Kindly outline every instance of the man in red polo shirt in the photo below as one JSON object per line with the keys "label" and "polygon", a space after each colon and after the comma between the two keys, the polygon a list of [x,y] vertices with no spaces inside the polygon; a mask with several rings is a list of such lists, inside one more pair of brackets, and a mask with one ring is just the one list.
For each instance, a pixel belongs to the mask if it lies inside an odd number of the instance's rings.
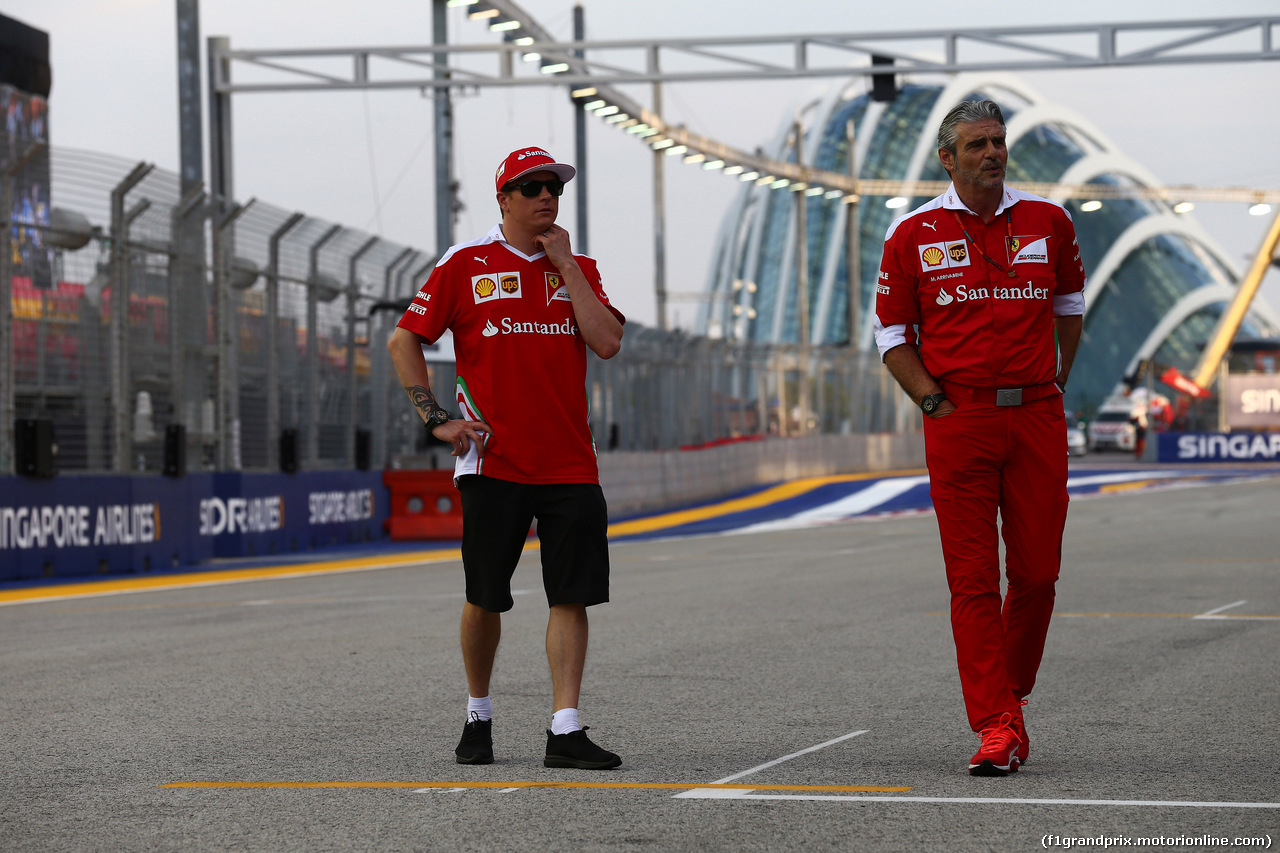
{"label": "man in red polo shirt", "polygon": [[[1028,759],[1029,743],[1021,709],[1035,682],[1053,607],[1067,507],[1067,458],[1062,395],[1082,330],[1085,276],[1070,215],[1059,204],[1004,186],[1007,153],[1003,115],[995,101],[963,101],[945,116],[938,132],[938,156],[953,180],[946,192],[890,225],[876,288],[876,343],[886,366],[924,413],[926,455],[951,597],[951,619],[968,721],[982,741],[968,765],[973,776],[1006,775]],[[997,525],[1006,545],[1007,595],[1001,601]]]}
{"label": "man in red polo shirt", "polygon": [[[587,419],[586,347],[606,360],[619,352],[625,317],[608,303],[594,259],[572,253],[568,232],[555,224],[560,194],[576,170],[536,146],[513,151],[498,167],[495,180],[502,221],[483,238],[449,248],[401,318],[388,346],[403,386],[434,436],[454,446],[455,481],[462,495],[463,525],[462,553],[466,587],[460,638],[469,688],[468,719],[455,754],[458,764],[485,764],[493,762],[490,681],[501,632],[501,613],[512,608],[511,580],[532,523],[536,517],[544,584],[550,610],[545,644],[552,676],[553,712],[544,765],[600,770],[619,766],[621,758],[591,742],[578,720],[578,704],[588,637],[587,606],[608,601],[607,509],[599,483],[595,449]],[[437,340],[452,329],[457,366],[456,405],[464,417],[453,420],[432,394],[421,347]]]}

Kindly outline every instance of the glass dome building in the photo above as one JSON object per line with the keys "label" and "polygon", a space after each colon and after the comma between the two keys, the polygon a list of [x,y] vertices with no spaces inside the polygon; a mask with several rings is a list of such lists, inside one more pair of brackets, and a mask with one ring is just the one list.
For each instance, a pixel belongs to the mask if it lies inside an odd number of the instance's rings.
{"label": "glass dome building", "polygon": [[[1082,211],[1080,199],[1064,201],[1075,223],[1088,278],[1084,333],[1073,371],[1068,407],[1096,406],[1145,358],[1189,372],[1233,295],[1241,274],[1221,247],[1188,215],[1174,213],[1168,203],[1136,199],[1105,200],[1100,209]],[[959,100],[989,97],[1001,104],[1007,123],[1008,183],[1049,182],[1154,187],[1160,184],[1144,167],[1123,155],[1089,121],[1045,101],[1015,77],[999,74],[958,75],[945,85],[903,84],[893,103],[871,102],[860,83],[839,89],[807,108],[803,163],[816,168],[849,173],[849,123],[853,121],[855,155],[860,179],[948,181],[936,154],[936,131],[946,111]],[[746,183],[720,226],[699,330],[710,336],[773,342],[797,341],[795,194]],[[848,343],[851,312],[858,318],[853,338],[861,348],[871,348],[875,285],[885,232],[893,219],[928,200],[917,197],[900,209],[889,209],[882,198],[864,196],[859,208],[858,311],[848,311],[847,204],[820,196],[805,198],[806,244],[810,342],[815,345]],[[1273,337],[1280,328],[1280,319],[1268,305],[1256,301],[1237,335],[1242,338]],[[768,151],[775,160],[796,161],[791,120],[787,118]]]}

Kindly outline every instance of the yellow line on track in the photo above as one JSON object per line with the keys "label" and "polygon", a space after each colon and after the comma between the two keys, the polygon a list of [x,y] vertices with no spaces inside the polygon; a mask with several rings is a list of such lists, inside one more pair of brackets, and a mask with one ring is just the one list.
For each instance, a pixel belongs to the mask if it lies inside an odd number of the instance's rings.
{"label": "yellow line on track", "polygon": [[1101,485],[1098,489],[1099,493],[1115,493],[1146,488],[1158,482],[1163,483],[1169,482],[1166,480],[1159,481],[1150,479],[1118,483]]}
{"label": "yellow line on track", "polygon": [[714,783],[608,782],[348,782],[335,781],[331,782],[183,782],[163,784],[160,788],[264,789],[354,788],[361,789],[394,788],[468,788],[485,789],[540,788],[694,790],[712,789],[811,792],[871,792],[894,793],[911,791],[912,787],[890,786],[779,785],[724,784]]}
{"label": "yellow line on track", "polygon": [[829,484],[895,477],[916,476],[926,473],[925,469],[870,472],[855,474],[805,478],[780,484],[748,496],[718,503],[613,524],[608,527],[609,536],[617,536],[654,531],[759,508],[770,504],[797,496]]}
{"label": "yellow line on track", "polygon": [[223,570],[193,570],[188,573],[122,578],[7,590],[0,590],[0,605],[46,601],[146,591],[154,591],[277,578],[290,578],[334,572],[363,571],[447,560],[460,559],[460,550],[456,548],[399,553],[348,559],[310,562],[287,565]]}

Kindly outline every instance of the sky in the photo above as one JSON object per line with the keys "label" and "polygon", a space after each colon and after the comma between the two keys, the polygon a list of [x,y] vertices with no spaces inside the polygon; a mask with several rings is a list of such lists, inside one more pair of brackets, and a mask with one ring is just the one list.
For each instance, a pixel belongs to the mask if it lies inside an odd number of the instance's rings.
{"label": "sky", "polygon": [[[430,252],[435,249],[432,101],[415,90],[235,95],[233,101],[235,193],[374,233]],[[1235,63],[1023,73],[1017,75],[1041,95],[1087,119],[1117,147],[1167,184],[1280,188],[1275,102],[1280,91],[1280,60]],[[104,152],[179,170],[175,0],[0,0],[0,12],[50,33],[53,70],[49,122],[52,145]],[[874,32],[972,27],[1171,20],[1280,14],[1276,0],[1125,0],[1075,0],[1071,3],[806,0],[782,4],[765,0],[583,0],[588,40],[834,32]],[[611,300],[631,319],[655,325],[652,158],[647,146],[594,118],[588,121],[589,253],[598,259]],[[562,87],[495,88],[467,92],[454,99],[456,167],[464,207],[454,231],[458,242],[483,236],[497,221],[492,172],[512,149],[534,144],[571,163],[574,153],[574,109]],[[319,3],[306,0],[200,0],[201,38],[227,36],[233,48],[424,46],[432,42],[431,0],[369,0]],[[845,83],[837,77],[785,81],[673,83],[662,88],[666,121],[747,151],[770,143],[797,107]],[[667,288],[675,293],[703,290],[717,230],[738,189],[737,180],[668,159],[666,169]],[[1200,204],[1193,214],[1244,271],[1264,236],[1271,217],[1250,217],[1241,204]],[[572,0],[523,0],[520,5],[557,38],[572,39]],[[448,14],[451,42],[492,45],[498,38],[456,8]],[[668,323],[688,328],[696,315],[693,300],[671,300]],[[1280,270],[1272,269],[1261,294],[1280,311]],[[577,215],[571,191],[565,191],[559,222],[573,230]],[[650,86],[627,88],[630,97],[650,105]]]}

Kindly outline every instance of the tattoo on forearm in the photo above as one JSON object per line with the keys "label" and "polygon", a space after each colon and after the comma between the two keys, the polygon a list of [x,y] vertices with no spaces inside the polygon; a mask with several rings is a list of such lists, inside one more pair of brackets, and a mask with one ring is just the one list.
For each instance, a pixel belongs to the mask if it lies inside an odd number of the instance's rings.
{"label": "tattoo on forearm", "polygon": [[414,406],[420,410],[424,416],[438,406],[436,399],[429,388],[420,385],[404,386],[404,387]]}

